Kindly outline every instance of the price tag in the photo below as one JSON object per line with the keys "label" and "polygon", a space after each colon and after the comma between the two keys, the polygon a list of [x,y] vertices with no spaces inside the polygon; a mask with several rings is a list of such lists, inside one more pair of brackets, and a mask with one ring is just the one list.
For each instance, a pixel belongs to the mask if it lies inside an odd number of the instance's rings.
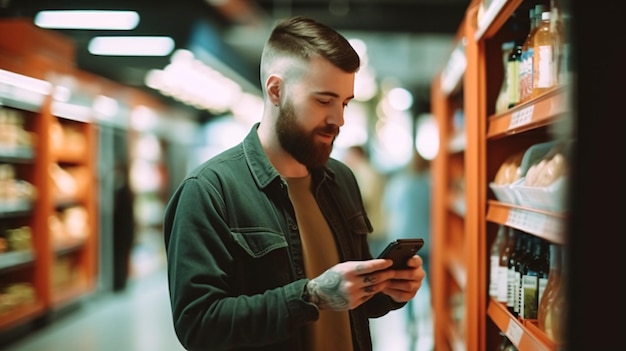
{"label": "price tag", "polygon": [[540,234],[546,226],[546,216],[536,212],[522,210],[513,208],[509,212],[506,223],[509,226],[514,227],[527,232]]}
{"label": "price tag", "polygon": [[519,347],[519,344],[523,335],[523,331],[520,325],[511,320],[510,320],[507,327],[506,331],[506,335],[511,342],[517,347]]}
{"label": "price tag", "polygon": [[534,110],[534,105],[531,105],[523,109],[516,111],[512,114],[508,129],[513,129],[523,125],[525,125],[531,122]]}

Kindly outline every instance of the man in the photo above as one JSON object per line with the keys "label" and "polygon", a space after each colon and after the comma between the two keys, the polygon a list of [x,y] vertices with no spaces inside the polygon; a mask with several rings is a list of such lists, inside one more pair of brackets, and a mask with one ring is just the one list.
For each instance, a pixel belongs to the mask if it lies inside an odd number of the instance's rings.
{"label": "man", "polygon": [[190,350],[297,350],[353,351],[372,350],[368,318],[381,316],[404,305],[415,296],[425,275],[419,255],[408,260],[409,270],[389,270],[391,260],[371,259],[366,235],[373,230],[364,210],[356,180],[348,167],[330,157],[333,143],[343,123],[344,109],[353,97],[354,79],[360,64],[359,57],[346,39],[333,30],[310,19],[298,17],[279,22],[268,39],[261,58],[261,76],[264,104],[262,119],[240,144],[207,161],[185,179],[173,195],[166,209],[164,225],[170,295],[175,330],[183,346]]}

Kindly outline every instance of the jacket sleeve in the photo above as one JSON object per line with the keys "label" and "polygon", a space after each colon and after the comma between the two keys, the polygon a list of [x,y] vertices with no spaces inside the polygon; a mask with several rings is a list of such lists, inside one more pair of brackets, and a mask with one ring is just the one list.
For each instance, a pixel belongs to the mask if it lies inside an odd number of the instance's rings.
{"label": "jacket sleeve", "polygon": [[236,258],[232,252],[232,234],[224,218],[224,203],[219,192],[205,178],[192,178],[184,181],[174,194],[165,210],[164,227],[169,288],[174,327],[178,339],[185,348],[191,350],[225,350],[280,343],[293,336],[306,323],[317,319],[319,315],[317,308],[302,299],[302,293],[306,280],[302,279],[256,294],[241,294],[232,283],[232,277],[236,271],[235,264]]}

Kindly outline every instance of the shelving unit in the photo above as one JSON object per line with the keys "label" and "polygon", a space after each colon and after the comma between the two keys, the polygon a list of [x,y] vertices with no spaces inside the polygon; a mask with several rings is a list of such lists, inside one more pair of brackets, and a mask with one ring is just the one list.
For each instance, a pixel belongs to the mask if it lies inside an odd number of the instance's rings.
{"label": "shelving unit", "polygon": [[[431,93],[432,107],[440,129],[440,152],[433,164],[434,197],[433,202],[433,300],[435,324],[435,344],[438,350],[466,350],[471,351],[496,350],[501,341],[500,331],[521,351],[554,351],[563,346],[556,343],[537,327],[533,320],[524,320],[511,314],[504,305],[489,297],[489,248],[496,236],[499,225],[515,228],[558,245],[567,246],[567,211],[553,212],[533,207],[498,201],[488,186],[507,157],[538,143],[552,140],[571,141],[572,112],[569,106],[570,86],[562,85],[499,114],[495,114],[495,103],[504,76],[501,48],[503,43],[520,37],[520,21],[535,2],[516,0],[493,0],[478,20],[480,1],[472,1],[457,34],[457,49],[462,42],[465,61],[455,84],[450,83],[448,66],[433,81]],[[463,115],[464,125],[460,137],[457,126],[458,115]],[[456,48],[449,61],[449,66],[459,61]]]}
{"label": "shelving unit", "polygon": [[[98,230],[96,178],[96,125],[92,119],[91,108],[94,99],[93,78],[73,68],[73,44],[63,37],[36,28],[23,21],[11,20],[0,22],[2,32],[15,33],[15,36],[3,36],[0,42],[0,76],[0,109],[19,116],[23,122],[9,134],[27,137],[32,141],[24,145],[11,142],[0,146],[0,163],[15,171],[8,183],[20,182],[32,191],[32,196],[4,197],[0,206],[0,235],[9,244],[0,253],[0,285],[3,303],[0,312],[0,334],[19,325],[36,319],[78,300],[94,291],[97,274],[98,246]],[[17,228],[25,232],[18,246],[15,238],[9,238]],[[64,94],[56,94],[67,88],[67,81],[75,82]]]}

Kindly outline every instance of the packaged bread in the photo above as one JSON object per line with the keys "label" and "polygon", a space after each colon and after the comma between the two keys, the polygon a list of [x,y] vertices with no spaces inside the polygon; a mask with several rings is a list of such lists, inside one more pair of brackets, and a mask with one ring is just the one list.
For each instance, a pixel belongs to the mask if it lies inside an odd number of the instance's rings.
{"label": "packaged bread", "polygon": [[550,185],[567,173],[567,162],[562,145],[557,145],[548,152],[545,156],[529,167],[524,180],[524,186],[545,187]]}
{"label": "packaged bread", "polygon": [[495,176],[494,183],[498,185],[505,185],[510,184],[514,182],[520,178],[521,174],[520,166],[521,160],[523,156],[523,152],[519,152],[510,156],[503,162]]}

